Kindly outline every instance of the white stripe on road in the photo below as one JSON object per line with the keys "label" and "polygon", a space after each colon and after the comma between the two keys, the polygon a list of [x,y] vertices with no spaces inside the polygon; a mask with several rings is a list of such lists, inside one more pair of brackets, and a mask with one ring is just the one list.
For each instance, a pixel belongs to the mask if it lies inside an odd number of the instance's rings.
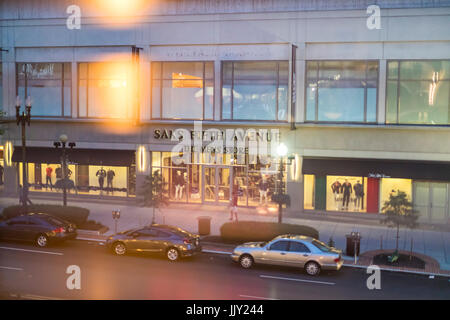
{"label": "white stripe on road", "polygon": [[331,285],[335,285],[335,283],[329,282],[317,281],[300,279],[290,278],[279,277],[263,275],[260,275],[261,278],[265,278],[282,280],[293,281],[303,282],[312,283],[322,284]]}
{"label": "white stripe on road", "polygon": [[17,271],[23,271],[23,270],[22,268],[8,267],[4,266],[0,266],[0,269],[12,270]]}
{"label": "white stripe on road", "polygon": [[247,298],[251,298],[263,300],[281,300],[279,299],[272,298],[262,297],[254,296],[246,295],[239,295],[240,297]]}
{"label": "white stripe on road", "polygon": [[211,250],[202,250],[202,252],[209,253],[221,254],[230,255],[233,253],[229,252],[221,251]]}
{"label": "white stripe on road", "polygon": [[39,253],[55,255],[63,255],[63,253],[56,252],[52,252],[36,250],[25,249],[9,247],[0,247],[0,249],[11,250],[21,251],[28,252]]}

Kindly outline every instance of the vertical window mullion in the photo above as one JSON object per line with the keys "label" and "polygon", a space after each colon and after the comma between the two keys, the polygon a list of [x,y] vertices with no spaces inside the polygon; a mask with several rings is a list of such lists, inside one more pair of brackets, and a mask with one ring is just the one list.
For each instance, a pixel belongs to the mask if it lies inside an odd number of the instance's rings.
{"label": "vertical window mullion", "polygon": [[231,62],[232,71],[231,78],[232,78],[231,85],[231,90],[230,94],[231,98],[231,120],[234,120],[234,62]]}
{"label": "vertical window mullion", "polygon": [[61,83],[61,96],[62,100],[61,105],[61,114],[64,118],[64,77],[65,79],[64,70],[64,63],[61,63],[62,67],[61,78],[62,76]]}
{"label": "vertical window mullion", "polygon": [[396,110],[396,123],[399,124],[399,110],[400,86],[400,67],[401,61],[398,61],[397,70],[397,93]]}
{"label": "vertical window mullion", "polygon": [[86,63],[86,117],[89,117],[89,106],[88,101],[89,103],[89,69],[90,63]]}
{"label": "vertical window mullion", "polygon": [[279,101],[278,102],[279,98],[279,62],[277,62],[276,67],[277,73],[277,77],[276,94],[276,109],[275,120],[277,121],[280,119],[278,119]]}
{"label": "vertical window mullion", "polygon": [[319,88],[319,63],[318,61],[314,62],[316,63],[316,84],[315,101],[315,120],[317,123],[318,119],[318,102],[319,94],[318,96]]}
{"label": "vertical window mullion", "polygon": [[363,121],[366,122],[367,122],[367,100],[368,94],[367,96],[368,78],[368,61],[366,61],[365,75],[364,96],[364,114]]}
{"label": "vertical window mullion", "polygon": [[205,62],[203,62],[203,78],[202,80],[203,88],[202,87],[203,92],[202,106],[203,106],[202,116],[202,120],[205,120],[205,101],[206,97],[205,82]]}
{"label": "vertical window mullion", "polygon": [[[160,114],[159,119],[163,119],[163,110],[162,112],[163,105],[162,107],[163,101],[163,62],[160,62],[160,78],[159,83],[160,81],[160,104],[159,106],[160,110]],[[162,157],[162,154],[161,155]]]}

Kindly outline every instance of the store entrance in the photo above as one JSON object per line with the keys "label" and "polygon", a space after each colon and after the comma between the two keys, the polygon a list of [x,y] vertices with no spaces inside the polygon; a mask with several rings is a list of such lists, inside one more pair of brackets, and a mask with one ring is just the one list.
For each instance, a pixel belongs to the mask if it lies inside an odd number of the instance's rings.
{"label": "store entrance", "polygon": [[230,167],[226,166],[211,166],[205,165],[203,168],[203,187],[204,185],[203,194],[204,197],[203,202],[211,204],[228,204],[230,199],[230,194],[231,176]]}
{"label": "store entrance", "polygon": [[424,222],[437,223],[441,223],[447,221],[449,214],[449,192],[448,184],[444,183],[430,182],[414,182],[414,192],[413,196],[414,202],[414,207],[419,213],[419,219]]}

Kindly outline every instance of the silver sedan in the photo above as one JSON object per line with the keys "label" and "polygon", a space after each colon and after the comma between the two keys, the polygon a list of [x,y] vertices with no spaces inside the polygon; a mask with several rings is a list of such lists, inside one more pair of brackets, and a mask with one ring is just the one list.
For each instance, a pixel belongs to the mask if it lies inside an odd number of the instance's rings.
{"label": "silver sedan", "polygon": [[252,267],[254,263],[261,264],[266,264],[288,266],[304,268],[307,274],[312,275],[320,274],[320,270],[340,270],[343,264],[342,253],[340,250],[330,247],[316,239],[309,237],[297,235],[281,235],[268,242],[253,242],[245,243],[235,248],[232,257],[233,261],[239,262],[242,267],[246,269]]}

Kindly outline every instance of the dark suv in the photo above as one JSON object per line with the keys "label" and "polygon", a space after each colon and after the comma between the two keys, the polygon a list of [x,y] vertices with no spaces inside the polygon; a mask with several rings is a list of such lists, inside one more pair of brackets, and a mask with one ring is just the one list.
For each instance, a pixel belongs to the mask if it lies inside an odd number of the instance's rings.
{"label": "dark suv", "polygon": [[180,228],[164,225],[153,224],[149,226],[129,230],[109,237],[106,242],[107,246],[117,255],[123,255],[129,252],[162,253],[171,261],[175,261],[182,257],[192,256],[201,252],[201,247],[198,235],[193,234]]}
{"label": "dark suv", "polygon": [[8,240],[31,241],[40,247],[46,247],[51,242],[58,242],[75,238],[77,234],[75,225],[66,221],[44,213],[29,213],[27,214],[14,217],[0,223],[0,239]]}

